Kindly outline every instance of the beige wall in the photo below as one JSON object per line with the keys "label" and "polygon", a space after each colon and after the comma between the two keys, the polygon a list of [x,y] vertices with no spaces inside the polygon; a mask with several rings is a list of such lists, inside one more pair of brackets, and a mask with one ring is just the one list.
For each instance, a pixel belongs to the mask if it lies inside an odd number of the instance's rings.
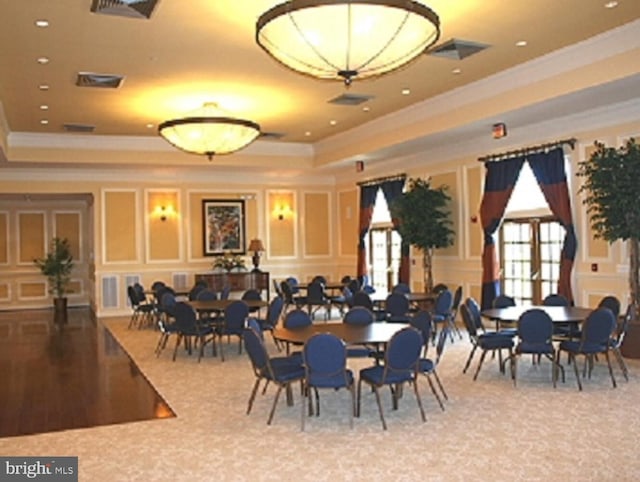
{"label": "beige wall", "polygon": [[[137,279],[147,286],[159,279],[174,285],[179,282],[189,286],[195,274],[210,269],[213,259],[203,255],[202,201],[206,199],[241,199],[245,201],[246,239],[261,238],[266,246],[260,266],[277,280],[292,275],[305,280],[319,273],[334,279],[355,272],[358,216],[358,191],[355,178],[339,178],[334,185],[319,186],[311,182],[259,185],[242,181],[241,175],[232,183],[217,180],[215,176],[200,180],[156,181],[147,173],[133,173],[126,182],[117,178],[72,181],[59,179],[33,180],[27,174],[24,180],[0,180],[0,264],[5,275],[0,282],[0,308],[48,306],[50,302],[41,276],[32,265],[31,258],[44,252],[44,245],[57,231],[64,231],[75,240],[84,271],[74,276],[74,303],[94,303],[99,315],[127,314],[126,285]],[[409,164],[402,170],[410,177],[431,177],[434,185],[447,184],[451,195],[456,241],[454,246],[436,253],[434,273],[436,280],[453,286],[462,285],[466,296],[480,297],[482,237],[478,215],[485,169],[477,160],[478,155]],[[605,294],[613,294],[626,301],[627,285],[627,253],[623,243],[606,244],[593,239],[578,192],[580,182],[572,175],[573,206],[579,246],[574,275],[574,291],[578,304],[591,304]],[[579,143],[570,154],[574,173],[579,161],[587,157],[595,139],[617,146],[623,138],[640,132],[640,124],[635,123],[599,131],[576,133]],[[421,254],[412,250],[411,276],[413,289],[422,289]],[[56,200],[46,203],[26,200],[26,196],[34,193],[53,196]],[[173,207],[163,222],[158,206]],[[73,199],[79,193],[86,193],[92,201]],[[380,175],[398,174],[398,169],[392,168]],[[251,266],[248,253],[244,261]]]}

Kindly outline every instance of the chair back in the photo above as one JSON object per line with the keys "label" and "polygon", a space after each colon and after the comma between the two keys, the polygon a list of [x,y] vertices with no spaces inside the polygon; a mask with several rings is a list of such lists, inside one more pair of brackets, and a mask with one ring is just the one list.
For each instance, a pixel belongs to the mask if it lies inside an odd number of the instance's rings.
{"label": "chair back", "polygon": [[346,285],[348,285],[349,284],[351,280],[351,276],[350,275],[346,275],[341,278],[341,284]]}
{"label": "chair back", "polygon": [[281,289],[284,299],[287,304],[293,304],[293,293],[292,289],[290,285],[287,281],[282,281],[280,284]]}
{"label": "chair back", "polygon": [[250,328],[254,330],[255,332],[259,334],[260,338],[264,340],[263,330],[262,329],[259,323],[256,318],[250,317],[249,317],[246,322],[245,328]]}
{"label": "chair back", "polygon": [[283,320],[283,324],[284,328],[291,329],[299,328],[309,326],[312,324],[312,320],[308,312],[304,310],[300,309],[295,309],[288,312]]}
{"label": "chair back", "polygon": [[461,285],[456,288],[456,289],[453,295],[452,307],[451,310],[453,314],[454,318],[458,311],[460,304],[462,300],[462,296],[463,292],[462,287]]}
{"label": "chair back", "polygon": [[439,283],[435,285],[432,290],[433,293],[437,294],[448,289],[448,287],[447,285],[442,283]]}
{"label": "chair back", "polygon": [[390,293],[385,300],[385,312],[388,317],[400,317],[405,316],[409,311],[409,302],[405,294],[399,291]]}
{"label": "chair back", "polygon": [[360,290],[353,294],[353,306],[362,306],[372,311],[373,311],[373,303],[370,296],[365,291]]}
{"label": "chair back", "polygon": [[493,308],[504,308],[514,306],[516,306],[515,300],[513,297],[506,295],[500,294],[502,295],[499,295],[493,300],[492,305]]}
{"label": "chair back", "polygon": [[292,293],[294,294],[299,292],[299,283],[296,277],[287,277],[285,281],[288,283],[291,288]]}
{"label": "chair back", "polygon": [[425,348],[423,356],[426,356],[426,350],[429,344],[431,338],[432,326],[432,321],[430,313],[424,310],[421,310],[416,313],[410,318],[409,323],[422,334],[423,342]]}
{"label": "chair back", "polygon": [[610,309],[613,313],[616,321],[620,313],[621,304],[618,298],[614,296],[609,295],[602,298],[598,305],[598,308],[604,307]]}
{"label": "chair back", "polygon": [[228,284],[225,284],[220,294],[220,298],[221,300],[225,300],[228,299],[230,294],[231,288]]}
{"label": "chair back", "polygon": [[569,306],[569,301],[564,295],[560,294],[549,294],[544,298],[543,303],[544,306],[556,306],[565,307]]}
{"label": "chair back", "polygon": [[438,293],[435,303],[434,310],[435,314],[439,315],[450,316],[453,304],[453,296],[450,290],[446,289]]}
{"label": "chair back", "polygon": [[517,328],[517,333],[520,340],[519,346],[521,351],[533,351],[546,348],[551,345],[554,328],[552,319],[543,309],[531,309],[523,312],[518,321]]}
{"label": "chair back", "polygon": [[267,323],[272,326],[276,325],[282,313],[284,305],[284,299],[280,296],[275,296],[270,303],[267,312]]}
{"label": "chair back", "polygon": [[154,281],[151,286],[151,290],[155,292],[156,292],[160,289],[166,286],[164,282],[162,281]]}
{"label": "chair back", "polygon": [[436,357],[433,364],[437,365],[441,358],[445,348],[447,338],[451,329],[448,325],[444,325],[442,329],[438,335],[438,340],[436,346]]}
{"label": "chair back", "polygon": [[318,282],[325,286],[326,286],[327,282],[326,277],[321,275],[317,275],[313,277],[311,282],[314,283],[314,282]]}
{"label": "chair back", "polygon": [[393,335],[389,342],[385,351],[385,361],[384,365],[385,371],[385,375],[389,375],[392,372],[397,372],[414,371],[420,356],[423,345],[422,334],[413,327],[408,327],[400,330]]}
{"label": "chair back", "polygon": [[160,309],[164,312],[171,316],[175,317],[175,307],[177,303],[175,295],[172,291],[168,290],[161,295],[160,302]]}
{"label": "chair back", "polygon": [[276,279],[272,279],[272,283],[274,287],[274,289],[278,296],[283,296],[282,290],[280,284],[281,283],[278,283]]}
{"label": "chair back", "polygon": [[196,313],[190,305],[184,302],[176,302],[172,309],[172,314],[175,319],[175,327],[180,332],[189,333],[193,333],[197,331],[198,325]]}
{"label": "chair back", "polygon": [[610,338],[616,327],[616,320],[611,310],[603,307],[594,310],[589,314],[583,323],[582,327],[581,350],[587,347],[604,347],[608,345]]}
{"label": "chair back", "polygon": [[462,317],[463,322],[470,338],[473,340],[478,337],[477,330],[477,325],[469,305],[466,303],[461,305],[460,310]]}
{"label": "chair back", "polygon": [[392,289],[392,293],[397,293],[401,294],[406,295],[411,293],[411,290],[408,284],[400,282],[401,283],[396,284]]}
{"label": "chair back", "polygon": [[259,333],[259,332],[249,327],[245,327],[242,332],[242,337],[245,349],[248,354],[254,371],[257,376],[263,376],[271,372],[269,361],[269,357],[262,338]]}
{"label": "chair back", "polygon": [[343,317],[343,322],[347,324],[358,325],[369,325],[375,321],[375,317],[372,311],[365,307],[361,306],[355,306],[350,309]]}
{"label": "chair back", "polygon": [[347,286],[352,293],[354,294],[360,291],[360,282],[355,278],[349,281]]}
{"label": "chair back", "polygon": [[203,290],[207,288],[207,287],[203,282],[199,281],[191,288],[188,294],[188,300],[191,301],[197,300],[197,297],[199,293]]}
{"label": "chair back", "polygon": [[129,302],[130,303],[132,307],[137,308],[140,303],[138,296],[134,287],[132,286],[128,286],[127,289],[127,294]]}
{"label": "chair back", "polygon": [[243,294],[241,298],[243,300],[252,300],[257,301],[261,300],[261,292],[255,289],[247,289]]}
{"label": "chair back", "polygon": [[144,287],[139,283],[134,283],[133,287],[137,298],[139,303],[143,303],[147,301],[146,295],[145,295],[144,291]]}
{"label": "chair back", "polygon": [[217,299],[217,296],[215,292],[209,289],[203,289],[198,292],[196,296],[196,300],[201,301],[212,301]]}
{"label": "chair back", "polygon": [[308,339],[303,348],[303,357],[307,382],[310,386],[329,387],[338,387],[350,385],[349,384],[346,368],[347,356],[347,351],[344,342],[333,334],[327,333],[318,333]]}
{"label": "chair back", "polygon": [[307,302],[310,304],[321,304],[325,303],[327,299],[324,292],[324,285],[319,281],[314,281],[308,285],[307,292]]}
{"label": "chair back", "polygon": [[481,311],[479,306],[477,302],[474,298],[470,297],[465,300],[464,306],[466,306],[469,311],[474,324],[476,329],[479,330],[485,331],[485,328],[482,319]]}
{"label": "chair back", "polygon": [[224,329],[225,333],[234,334],[242,334],[242,332],[249,314],[249,307],[243,300],[236,300],[229,304],[224,311]]}
{"label": "chair back", "polygon": [[344,299],[344,302],[347,306],[352,307],[353,305],[353,294],[349,288],[347,287],[349,286],[344,286],[342,290],[342,295]]}

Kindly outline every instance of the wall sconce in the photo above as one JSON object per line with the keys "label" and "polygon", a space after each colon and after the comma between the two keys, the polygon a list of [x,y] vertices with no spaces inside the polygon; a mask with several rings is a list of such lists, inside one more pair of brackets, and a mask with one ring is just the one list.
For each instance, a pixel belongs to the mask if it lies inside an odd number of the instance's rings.
{"label": "wall sconce", "polygon": [[252,261],[254,266],[253,272],[260,272],[259,267],[260,257],[260,253],[265,251],[264,245],[260,239],[252,239],[247,250],[249,251],[253,251],[254,253],[252,257]]}
{"label": "wall sconce", "polygon": [[287,217],[289,217],[292,213],[291,207],[288,205],[276,205],[275,210],[274,208],[274,213],[278,220],[283,220]]}
{"label": "wall sconce", "polygon": [[176,213],[172,205],[165,206],[164,205],[160,206],[156,206],[154,210],[154,215],[158,218],[164,223],[168,217],[174,217]]}

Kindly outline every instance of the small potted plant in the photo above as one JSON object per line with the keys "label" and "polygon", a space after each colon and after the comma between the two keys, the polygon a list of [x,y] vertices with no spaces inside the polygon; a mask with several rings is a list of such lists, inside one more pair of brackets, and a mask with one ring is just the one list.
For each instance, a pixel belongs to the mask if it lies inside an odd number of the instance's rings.
{"label": "small potted plant", "polygon": [[74,264],[68,239],[56,237],[52,239],[50,249],[46,256],[42,258],[35,259],[34,263],[40,270],[43,275],[47,277],[49,288],[49,293],[54,296],[54,304],[57,320],[60,313],[65,315],[60,319],[64,320],[66,316],[67,299],[65,295],[68,291],[68,285],[69,285]]}

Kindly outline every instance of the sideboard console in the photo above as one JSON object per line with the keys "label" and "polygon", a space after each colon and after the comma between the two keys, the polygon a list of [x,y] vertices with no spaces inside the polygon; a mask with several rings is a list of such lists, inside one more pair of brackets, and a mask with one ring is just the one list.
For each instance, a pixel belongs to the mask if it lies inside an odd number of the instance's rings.
{"label": "sideboard console", "polygon": [[266,300],[270,300],[270,281],[268,272],[249,272],[204,273],[195,275],[196,282],[204,280],[210,289],[216,292],[221,292],[225,286],[229,286],[231,291],[245,291],[249,289],[254,289],[260,291],[266,291]]}

